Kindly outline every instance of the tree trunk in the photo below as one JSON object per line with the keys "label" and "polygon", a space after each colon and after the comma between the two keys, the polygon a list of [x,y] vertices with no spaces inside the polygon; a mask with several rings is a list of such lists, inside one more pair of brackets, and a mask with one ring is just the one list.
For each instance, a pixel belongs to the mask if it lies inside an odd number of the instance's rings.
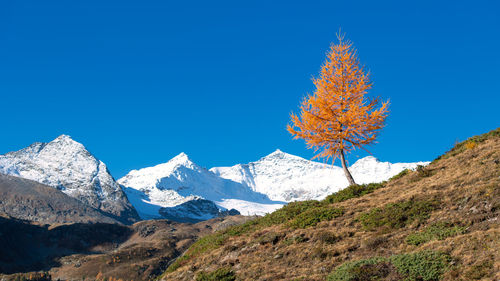
{"label": "tree trunk", "polygon": [[356,185],[355,181],[354,180],[347,167],[343,150],[340,151],[340,156],[343,170],[347,179],[348,179],[350,185]]}

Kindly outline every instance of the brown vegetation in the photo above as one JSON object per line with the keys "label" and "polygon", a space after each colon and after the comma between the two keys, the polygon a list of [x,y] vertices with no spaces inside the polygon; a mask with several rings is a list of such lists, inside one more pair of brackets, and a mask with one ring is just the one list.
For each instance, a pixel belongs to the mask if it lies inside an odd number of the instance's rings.
{"label": "brown vegetation", "polygon": [[[143,221],[130,226],[115,224],[89,224],[37,225],[24,221],[0,217],[0,280],[53,280],[131,280],[152,280],[162,273],[173,260],[184,252],[199,237],[230,226],[246,221],[250,217],[236,216],[213,219],[195,224],[179,223],[166,220]],[[36,273],[32,271],[45,271]]]}
{"label": "brown vegetation", "polygon": [[[376,277],[380,280],[439,280],[500,280],[500,128],[486,134],[474,137],[460,144],[425,167],[421,167],[415,171],[406,171],[385,183],[370,187],[354,188],[316,203],[312,201],[297,204],[246,224],[207,236],[195,244],[164,273],[163,280],[194,280],[215,272],[224,271],[237,280],[327,280],[370,280]],[[334,216],[324,216],[309,226],[293,223],[301,213],[328,208],[343,211]]]}

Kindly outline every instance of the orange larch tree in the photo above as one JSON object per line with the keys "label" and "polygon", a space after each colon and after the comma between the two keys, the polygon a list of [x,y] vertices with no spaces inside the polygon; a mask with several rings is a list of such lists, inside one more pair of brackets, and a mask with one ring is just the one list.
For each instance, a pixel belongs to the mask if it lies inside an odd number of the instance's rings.
{"label": "orange larch tree", "polygon": [[379,97],[371,98],[366,97],[367,91],[373,86],[369,78],[369,74],[359,62],[356,51],[351,42],[344,40],[344,35],[338,34],[338,44],[332,44],[329,51],[325,62],[322,66],[319,77],[312,80],[316,87],[315,93],[304,98],[300,107],[300,115],[291,114],[291,123],[287,128],[295,139],[300,138],[304,139],[309,148],[313,148],[319,152],[314,158],[326,158],[326,160],[340,158],[345,175],[351,185],[356,184],[346,165],[345,154],[356,148],[360,148],[374,142],[379,132],[383,127],[388,111],[388,102],[379,103]]}

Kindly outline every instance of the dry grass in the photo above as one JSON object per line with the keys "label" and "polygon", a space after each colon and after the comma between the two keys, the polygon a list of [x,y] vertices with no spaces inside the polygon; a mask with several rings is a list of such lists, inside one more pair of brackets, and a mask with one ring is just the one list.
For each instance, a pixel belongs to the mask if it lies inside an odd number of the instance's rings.
{"label": "dry grass", "polygon": [[[500,280],[500,229],[499,224],[500,202],[500,135],[498,129],[484,137],[474,137],[474,145],[464,143],[428,166],[415,171],[411,171],[387,182],[384,186],[360,197],[341,202],[329,203],[327,207],[343,210],[343,215],[319,222],[313,227],[295,228],[286,223],[252,228],[244,232],[226,236],[219,244],[188,258],[163,276],[163,280],[194,280],[199,272],[213,272],[220,268],[230,268],[238,280],[323,280],[339,266],[347,262],[376,257],[388,258],[394,255],[426,251],[438,251],[451,256],[452,262],[443,275],[443,280]],[[360,217],[372,210],[398,204],[405,207],[406,201],[430,201],[439,203],[429,209],[428,215],[407,221],[393,228],[390,224],[376,225],[368,229],[363,227]],[[459,224],[463,229],[440,239],[434,239],[415,245],[405,242],[409,235],[424,231],[431,226],[442,223]],[[395,270],[391,265],[383,265],[382,270]],[[403,213],[406,207],[395,209]]]}

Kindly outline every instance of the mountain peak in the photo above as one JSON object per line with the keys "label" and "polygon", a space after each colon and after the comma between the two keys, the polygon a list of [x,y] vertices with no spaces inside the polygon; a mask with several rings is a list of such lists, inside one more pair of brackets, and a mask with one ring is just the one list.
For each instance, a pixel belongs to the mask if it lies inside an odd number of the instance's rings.
{"label": "mountain peak", "polygon": [[58,142],[75,143],[79,143],[77,142],[71,138],[71,136],[64,134],[62,134],[52,141],[53,142]]}
{"label": "mountain peak", "polygon": [[277,149],[265,157],[274,156],[283,156],[288,155],[288,154],[279,149]]}
{"label": "mountain peak", "polygon": [[71,136],[64,134],[62,134],[55,139],[56,140],[72,140]]}
{"label": "mountain peak", "polygon": [[193,162],[186,153],[182,152],[181,153],[174,157],[166,163],[174,163],[182,165],[190,164],[194,164]]}
{"label": "mountain peak", "polygon": [[275,151],[271,153],[266,156],[262,157],[259,161],[265,160],[269,161],[286,160],[306,160],[302,158],[301,157],[290,154],[282,151],[283,150],[277,149]]}
{"label": "mountain peak", "polygon": [[368,156],[361,158],[356,161],[356,163],[359,162],[380,162],[376,157],[369,155],[371,156]]}
{"label": "mountain peak", "polygon": [[71,136],[63,134],[47,144],[56,144],[66,146],[71,146],[79,149],[83,149],[86,150],[84,146],[80,143],[71,138]]}

